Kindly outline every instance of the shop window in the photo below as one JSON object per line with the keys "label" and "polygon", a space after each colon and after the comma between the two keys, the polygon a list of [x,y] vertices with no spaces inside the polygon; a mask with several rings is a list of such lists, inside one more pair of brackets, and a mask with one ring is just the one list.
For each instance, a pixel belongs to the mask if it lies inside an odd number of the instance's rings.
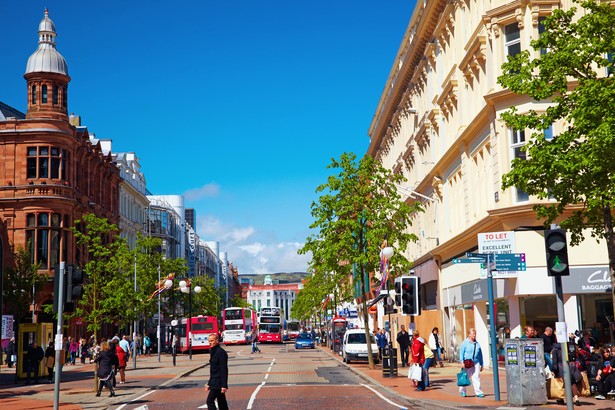
{"label": "shop window", "polygon": [[42,88],[42,103],[44,103],[44,104],[48,102],[48,87],[47,85],[43,85]]}

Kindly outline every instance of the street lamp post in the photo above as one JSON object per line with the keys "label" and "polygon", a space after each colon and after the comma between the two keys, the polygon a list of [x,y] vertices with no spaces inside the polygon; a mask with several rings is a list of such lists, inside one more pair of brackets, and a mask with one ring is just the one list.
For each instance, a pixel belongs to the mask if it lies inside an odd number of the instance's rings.
{"label": "street lamp post", "polygon": [[385,301],[385,305],[387,306],[388,318],[388,322],[389,344],[388,348],[389,352],[389,377],[393,377],[396,363],[394,363],[394,357],[397,357],[393,354],[392,343],[392,332],[391,313],[392,303],[389,303],[391,298],[389,289],[388,280],[388,273],[389,262],[394,253],[394,249],[388,246],[384,246],[381,251],[381,259],[383,262],[383,279],[385,282],[386,290],[388,295]]}
{"label": "street lamp post", "polygon": [[[189,316],[188,321],[190,330],[188,335],[189,351],[189,357],[191,361],[192,359],[192,324],[191,320],[192,316],[192,291],[191,280],[183,280],[179,282],[180,289],[183,293],[187,293],[189,296]],[[195,286],[193,292],[199,294],[203,289],[199,286]]]}

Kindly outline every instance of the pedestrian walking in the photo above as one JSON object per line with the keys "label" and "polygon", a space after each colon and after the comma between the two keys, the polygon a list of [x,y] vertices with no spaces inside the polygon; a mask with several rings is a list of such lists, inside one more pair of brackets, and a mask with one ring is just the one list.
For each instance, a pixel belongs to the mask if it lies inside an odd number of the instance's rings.
{"label": "pedestrian walking", "polygon": [[554,343],[556,343],[556,338],[551,327],[546,327],[544,331],[540,336],[543,341],[544,353],[545,365],[548,366],[551,371],[553,367],[553,365],[551,358],[551,353]]}
{"label": "pedestrian walking", "polygon": [[27,373],[26,384],[30,384],[30,375],[33,374],[35,383],[39,383],[39,370],[40,364],[44,357],[45,352],[37,343],[35,340],[30,346],[27,352],[25,359],[26,371]]}
{"label": "pedestrian walking", "polygon": [[[476,330],[472,327],[468,332],[468,337],[465,339],[460,348],[460,358],[468,374],[468,378],[470,378],[477,398],[483,398],[484,394],[480,387],[480,373],[483,368],[483,356],[481,347],[476,338]],[[459,390],[462,397],[466,397],[466,386],[460,386]]]}
{"label": "pedestrian walking", "polygon": [[429,371],[433,361],[435,360],[435,356],[433,352],[430,348],[428,344],[424,344],[424,349],[425,361],[423,367],[423,372],[422,374],[424,382],[426,388],[430,386],[429,375]]}
{"label": "pedestrian walking", "polygon": [[441,368],[445,365],[443,365],[442,353],[445,351],[443,350],[439,334],[439,329],[434,326],[428,340],[429,346],[434,356],[433,365],[439,364]]}
{"label": "pedestrian walking", "polygon": [[152,343],[150,338],[149,335],[145,335],[143,341],[143,343],[145,347],[145,355],[150,355]]}
{"label": "pedestrian walking", "polygon": [[70,363],[75,366],[76,362],[77,353],[79,349],[79,345],[77,341],[73,338],[71,339],[69,336],[70,343],[69,347],[70,357]]}
{"label": "pedestrian walking", "polygon": [[117,336],[113,339],[117,343],[115,349],[118,361],[118,365],[117,368],[120,375],[120,384],[125,384],[125,371],[127,364],[127,353],[121,345],[121,342]]}
{"label": "pedestrian walking", "polygon": [[258,339],[258,332],[255,330],[254,329],[251,335],[251,339],[252,347],[251,354],[258,353],[256,352],[260,353],[261,352],[257,345]]}
{"label": "pedestrian walking", "polygon": [[44,366],[48,373],[48,381],[52,383],[53,379],[54,370],[53,368],[55,364],[55,349],[52,341],[50,341],[45,351],[44,358]]}
{"label": "pedestrian walking", "polygon": [[384,329],[379,329],[378,333],[376,334],[376,338],[377,344],[379,351],[379,360],[382,360],[382,357],[384,352],[383,351],[387,346],[387,338]]}
{"label": "pedestrian walking", "polygon": [[415,330],[413,334],[412,349],[412,358],[413,364],[417,364],[423,369],[421,379],[417,384],[416,391],[425,391],[425,374],[424,370],[425,358],[425,341],[420,335],[419,331]]}
{"label": "pedestrian walking", "polygon": [[110,393],[109,397],[115,396],[115,392],[113,388],[114,369],[118,367],[119,363],[117,355],[112,350],[111,346],[107,341],[102,341],[100,347],[100,352],[95,359],[95,363],[98,363],[97,375],[99,378],[99,383],[96,395],[97,397],[101,395],[101,391],[103,387],[107,387]]}
{"label": "pedestrian walking", "polygon": [[17,350],[15,344],[15,338],[11,337],[8,344],[7,343],[6,351],[7,357],[6,361],[9,368],[12,368],[13,364],[15,364],[17,360]]}
{"label": "pedestrian walking", "polygon": [[402,365],[403,368],[408,365],[409,357],[410,335],[406,330],[404,325],[401,325],[400,330],[397,335],[396,340],[399,346]]}
{"label": "pedestrian walking", "polygon": [[[228,410],[228,406],[226,398],[226,392],[228,388],[228,354],[219,344],[219,337],[215,334],[210,334],[208,338],[210,346],[210,378],[204,388],[208,393],[207,402],[208,410]],[[216,408],[216,400],[218,405]]]}

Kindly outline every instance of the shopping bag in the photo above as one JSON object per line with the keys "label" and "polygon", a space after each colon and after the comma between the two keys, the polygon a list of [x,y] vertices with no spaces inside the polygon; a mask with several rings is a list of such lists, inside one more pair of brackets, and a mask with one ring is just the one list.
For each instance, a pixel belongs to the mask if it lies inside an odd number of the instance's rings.
{"label": "shopping bag", "polygon": [[17,356],[13,354],[12,356],[11,354],[11,362],[14,363],[17,361]]}
{"label": "shopping bag", "polygon": [[585,397],[587,397],[591,396],[591,392],[590,385],[588,379],[587,372],[581,372],[582,378],[582,386],[581,390],[579,394]]}
{"label": "shopping bag", "polygon": [[421,381],[422,379],[422,369],[420,365],[419,364],[415,364],[410,368],[408,378],[409,378],[416,381]]}
{"label": "shopping bag", "polygon": [[548,365],[546,365],[545,368],[545,379],[549,379],[553,377],[553,374]]}
{"label": "shopping bag", "polygon": [[547,395],[549,399],[554,399],[556,400],[561,399],[565,399],[565,393],[564,382],[562,378],[552,377],[546,380],[547,386]]}
{"label": "shopping bag", "polygon": [[469,378],[467,370],[463,367],[459,373],[457,373],[457,385],[460,386],[470,386],[471,382]]}

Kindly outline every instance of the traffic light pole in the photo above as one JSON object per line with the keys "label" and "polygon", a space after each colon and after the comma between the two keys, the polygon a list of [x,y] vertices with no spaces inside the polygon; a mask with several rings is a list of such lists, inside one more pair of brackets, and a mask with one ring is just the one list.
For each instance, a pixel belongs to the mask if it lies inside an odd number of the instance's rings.
{"label": "traffic light pole", "polygon": [[[568,336],[564,334],[564,343],[560,343],[561,347],[561,352],[564,383],[567,409],[572,410],[573,406],[572,387],[571,382],[570,369],[568,365],[568,345],[566,341]],[[565,314],[563,298],[562,281],[561,276],[555,276],[554,279],[558,316],[558,321],[565,323]],[[558,364],[554,363],[555,368]]]}
{"label": "traffic light pole", "polygon": [[496,401],[500,401],[500,392],[498,366],[497,349],[497,344],[496,342],[497,338],[495,322],[495,309],[492,266],[491,260],[492,256],[489,254],[486,255],[487,267],[488,295],[489,309],[490,335],[490,342],[492,363],[494,383],[494,392]]}
{"label": "traffic light pole", "polygon": [[60,380],[62,365],[61,367],[61,362],[63,338],[62,329],[63,329],[64,297],[65,299],[64,290],[64,286],[65,262],[60,262],[58,271],[59,277],[59,285],[58,294],[53,296],[57,298],[57,310],[58,316],[55,343],[55,369],[54,392],[54,410],[59,410]]}

